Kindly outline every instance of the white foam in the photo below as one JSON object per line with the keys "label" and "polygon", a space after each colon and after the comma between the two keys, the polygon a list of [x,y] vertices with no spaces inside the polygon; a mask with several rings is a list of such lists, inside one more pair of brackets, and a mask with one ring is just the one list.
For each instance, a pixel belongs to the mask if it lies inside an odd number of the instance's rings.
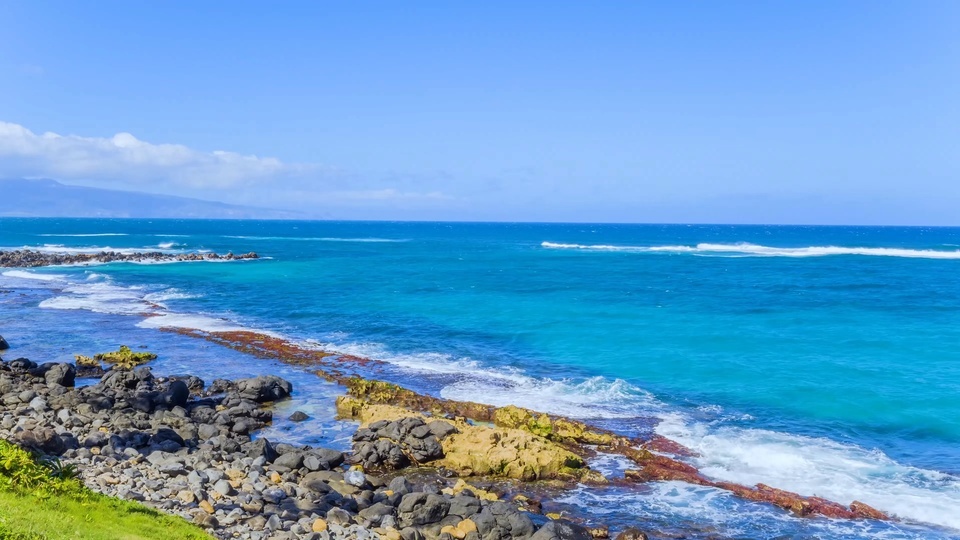
{"label": "white foam", "polygon": [[278,338],[285,338],[281,334],[261,329],[254,329],[237,323],[225,318],[196,314],[190,314],[165,312],[153,317],[149,317],[136,324],[142,328],[153,328],[160,329],[165,328],[198,330],[208,332],[252,332]]}
{"label": "white foam", "polygon": [[844,504],[857,500],[903,518],[960,529],[960,478],[937,471],[926,470],[899,464],[879,451],[865,449],[821,438],[814,438],[765,430],[730,427],[711,428],[705,424],[692,422],[678,414],[665,415],[656,432],[690,448],[699,454],[693,461],[704,474],[712,478],[748,485],[762,483],[808,496],[818,496]]}
{"label": "white foam", "polygon": [[746,243],[730,244],[721,244],[701,243],[694,246],[675,245],[647,246],[590,245],[558,243],[545,241],[541,243],[542,247],[550,249],[564,249],[577,250],[640,253],[674,253],[707,254],[738,256],[787,257],[797,258],[845,255],[874,256],[935,259],[960,259],[960,250],[921,250],[897,248],[871,247],[816,246],[788,248],[766,246]]}
{"label": "white foam", "polygon": [[440,392],[441,397],[483,403],[498,406],[515,405],[581,419],[596,418],[635,418],[647,412],[659,411],[662,405],[647,392],[620,379],[612,380],[601,377],[582,379],[556,379],[533,377],[513,368],[486,366],[474,360],[438,353],[396,353],[377,343],[313,343],[319,349],[375,359],[392,364],[412,373],[455,377],[456,381],[445,385]]}
{"label": "white foam", "polygon": [[253,240],[268,240],[291,241],[312,241],[335,242],[383,243],[398,243],[407,242],[410,240],[404,239],[392,239],[372,237],[350,238],[328,237],[292,237],[270,236],[223,236],[227,238]]}
{"label": "white foam", "polygon": [[102,252],[112,252],[124,254],[132,254],[147,251],[162,251],[154,247],[142,248],[116,248],[108,246],[92,246],[70,247],[60,244],[46,244],[42,246],[22,246],[18,248],[0,248],[6,250],[18,249],[36,251],[41,253],[60,254],[68,255],[73,254],[98,254]]}
{"label": "white foam", "polygon": [[668,533],[671,522],[686,530],[686,523],[699,525],[707,537],[780,538],[864,538],[890,540],[927,540],[952,538],[949,533],[937,534],[928,529],[912,530],[899,524],[864,520],[798,519],[786,512],[768,505],[751,503],[720,489],[693,485],[677,481],[646,483],[639,487],[640,493],[635,490],[580,486],[555,499],[558,503],[572,505],[604,520],[604,516],[616,515],[621,520],[627,519],[630,524],[637,522],[664,523]]}
{"label": "white foam", "polygon": [[101,233],[79,234],[54,234],[40,234],[37,236],[48,237],[99,237],[122,236],[128,236],[128,233]]}
{"label": "white foam", "polygon": [[125,287],[114,285],[106,281],[86,282],[69,284],[62,289],[62,294],[45,300],[38,305],[42,308],[68,310],[86,310],[100,313],[121,314],[136,314],[152,312],[152,307],[143,300],[144,293],[141,287]]}
{"label": "white foam", "polygon": [[184,292],[178,289],[167,289],[167,290],[155,293],[151,293],[144,296],[144,300],[156,304],[162,305],[162,302],[171,300],[190,299],[199,298],[202,296]]}
{"label": "white foam", "polygon": [[4,271],[2,275],[8,277],[20,279],[35,280],[49,282],[62,281],[66,279],[66,275],[37,273],[19,270]]}

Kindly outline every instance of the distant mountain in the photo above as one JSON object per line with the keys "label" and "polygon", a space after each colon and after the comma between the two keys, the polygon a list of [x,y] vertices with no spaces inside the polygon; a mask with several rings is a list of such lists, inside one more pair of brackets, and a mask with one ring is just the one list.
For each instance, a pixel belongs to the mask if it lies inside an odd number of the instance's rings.
{"label": "distant mountain", "polygon": [[0,217],[91,217],[114,218],[210,218],[233,219],[297,219],[305,216],[292,212],[234,205],[190,198],[66,185],[51,179],[0,179]]}

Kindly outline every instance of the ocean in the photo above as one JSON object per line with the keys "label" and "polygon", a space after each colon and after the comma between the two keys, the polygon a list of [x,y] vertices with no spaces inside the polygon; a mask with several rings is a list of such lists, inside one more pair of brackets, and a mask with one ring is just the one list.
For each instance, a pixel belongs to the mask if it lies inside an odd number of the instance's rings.
{"label": "ocean", "polygon": [[[627,524],[688,538],[960,538],[960,228],[766,226],[27,219],[0,219],[0,246],[64,252],[135,251],[260,253],[258,261],[127,264],[0,270],[0,331],[15,348],[7,353],[42,361],[65,360],[125,345],[146,345],[161,356],[154,369],[195,373],[209,379],[272,372],[291,378],[298,388],[291,408],[308,409],[315,418],[301,426],[278,421],[264,436],[346,447],[353,426],[334,420],[333,397],[341,390],[301,369],[257,358],[158,328],[250,329],[278,335],[294,342],[386,361],[384,378],[436,396],[500,405],[513,404],[582,419],[630,435],[658,433],[684,444],[699,454],[689,460],[709,477],[751,485],[759,483],[848,504],[857,499],[901,518],[889,523],[796,518],[774,507],[740,500],[721,490],[671,482],[625,487],[582,487],[562,494],[554,507],[606,523]],[[615,477],[629,465],[601,456],[592,465]]]}

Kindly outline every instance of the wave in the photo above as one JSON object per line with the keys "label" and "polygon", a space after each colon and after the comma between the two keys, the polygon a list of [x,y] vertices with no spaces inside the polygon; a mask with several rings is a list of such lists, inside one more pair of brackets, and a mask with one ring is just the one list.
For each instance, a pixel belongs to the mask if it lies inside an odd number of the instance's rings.
{"label": "wave", "polygon": [[206,332],[229,332],[250,331],[275,337],[283,337],[277,334],[264,330],[254,329],[235,323],[225,318],[216,317],[199,314],[195,314],[164,312],[140,321],[136,326],[144,328],[162,329],[166,328],[177,329],[198,330]]}
{"label": "wave", "polygon": [[400,243],[410,241],[406,239],[394,239],[370,237],[356,238],[320,237],[292,237],[270,236],[223,236],[227,238],[253,240],[265,240],[269,241],[273,240],[284,241],[312,241],[335,242],[381,243]]}
{"label": "wave", "polygon": [[[730,492],[716,488],[693,485],[677,481],[647,483],[641,487],[642,497],[633,489],[580,486],[555,499],[554,503],[584,511],[602,522],[662,530],[664,534],[670,535],[672,525],[679,529],[677,537],[734,538],[800,538],[843,539],[868,538],[878,540],[949,540],[957,538],[948,531],[931,530],[927,527],[913,527],[904,523],[895,523],[866,520],[799,519],[770,506],[752,503],[736,497]],[[703,531],[702,535],[689,536],[691,529]]]}
{"label": "wave", "polygon": [[799,247],[793,248],[773,247],[747,243],[729,244],[700,243],[695,246],[678,245],[642,246],[591,245],[558,243],[545,241],[540,246],[550,249],[568,249],[575,250],[644,253],[673,253],[712,254],[737,256],[786,257],[800,258],[845,255],[875,256],[938,259],[960,259],[960,250],[942,250],[893,248],[822,246]]}
{"label": "wave", "polygon": [[685,445],[699,454],[693,461],[703,474],[716,479],[748,485],[762,483],[808,496],[818,496],[845,504],[858,500],[902,518],[960,529],[960,478],[942,472],[922,469],[897,463],[878,450],[870,450],[829,440],[754,428],[726,427],[714,428],[703,423],[691,422],[679,413],[665,414],[656,429],[657,433]]}
{"label": "wave", "polygon": [[39,234],[36,236],[47,237],[99,237],[122,236],[128,236],[128,233],[101,233],[79,234],[59,234],[49,233],[47,234]]}
{"label": "wave", "polygon": [[587,419],[591,418],[620,419],[637,417],[639,411],[659,410],[661,406],[649,393],[620,379],[611,380],[601,377],[582,379],[554,379],[531,376],[518,369],[500,366],[492,367],[468,358],[459,358],[447,354],[430,352],[414,353],[397,353],[378,343],[323,343],[308,340],[307,345],[340,353],[375,359],[396,366],[407,374],[432,375],[442,379],[453,378],[452,382],[445,383],[439,392],[442,398],[479,402],[497,406],[514,405],[540,410],[547,400],[552,408],[550,412],[574,418]]}
{"label": "wave", "polygon": [[62,281],[66,279],[66,275],[37,273],[21,270],[10,270],[2,273],[3,276],[12,278],[43,281],[46,282]]}
{"label": "wave", "polygon": [[175,250],[158,246],[117,248],[109,246],[66,246],[62,244],[45,244],[42,246],[22,246],[18,248],[0,248],[3,250],[29,250],[43,253],[60,254],[97,254],[103,252],[114,252],[124,254],[130,254],[146,252],[153,252],[176,253],[183,250]]}
{"label": "wave", "polygon": [[63,288],[60,295],[44,300],[38,305],[42,308],[70,310],[85,310],[100,313],[133,315],[151,313],[154,308],[144,300],[144,290],[140,287],[126,287],[114,285],[108,281],[97,281],[71,284]]}

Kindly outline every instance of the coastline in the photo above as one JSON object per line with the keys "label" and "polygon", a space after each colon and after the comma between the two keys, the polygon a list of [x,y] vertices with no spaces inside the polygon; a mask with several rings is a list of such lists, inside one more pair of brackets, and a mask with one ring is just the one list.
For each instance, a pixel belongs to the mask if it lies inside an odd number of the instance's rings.
{"label": "coastline", "polygon": [[[337,400],[338,410],[344,418],[358,418],[363,421],[361,431],[385,422],[403,422],[418,419],[445,418],[454,431],[487,430],[498,439],[511,434],[521,434],[525,444],[532,440],[540,444],[524,456],[513,454],[497,459],[512,463],[522,459],[534,462],[544,462],[542,457],[564,451],[581,458],[598,452],[617,453],[631,460],[641,468],[627,473],[626,478],[616,481],[626,486],[634,482],[677,480],[703,485],[710,482],[693,468],[665,454],[679,456],[689,452],[683,447],[663,438],[657,438],[645,441],[631,439],[569,419],[541,414],[516,407],[497,407],[442,399],[418,394],[393,384],[345,374],[341,369],[344,363],[368,366],[375,364],[374,360],[322,351],[311,351],[271,336],[249,332],[199,333],[187,331],[177,331],[181,334],[205,339],[264,358],[272,358],[308,367],[318,376],[345,386],[347,394]],[[530,474],[522,466],[516,469],[496,471],[494,466],[475,474],[476,461],[469,463],[469,467],[451,470],[446,461],[436,470],[423,459],[397,467],[381,467],[390,450],[371,458],[369,449],[358,448],[355,443],[353,452],[345,455],[333,450],[318,451],[342,457],[332,459],[331,463],[366,463],[368,472],[381,471],[398,477],[415,476],[421,481],[427,476],[430,484],[443,484],[443,489],[464,489],[464,484],[449,480],[459,478],[489,486],[498,482],[503,493],[520,494],[527,487],[541,493],[566,489],[579,482],[606,483],[610,481],[589,468],[583,460],[574,464],[574,468],[562,470],[556,467]],[[838,518],[889,519],[885,515],[857,502],[848,508],[821,499],[805,497],[762,486],[755,488],[717,483],[716,487],[729,490],[744,498],[774,504],[801,516],[823,515]],[[238,530],[221,527],[221,523],[232,526],[238,522],[236,514],[229,519],[217,510],[216,502],[227,494],[213,495],[210,499],[184,494],[181,507],[160,506],[165,511],[173,511],[211,529],[224,538],[232,536]],[[132,489],[123,490],[112,487],[119,484],[107,469],[98,468],[92,453],[71,447],[64,456],[68,463],[76,463],[91,473],[84,473],[89,486],[104,493],[150,502],[142,494]],[[104,443],[111,439],[84,440],[82,446],[87,450],[98,448],[97,455],[105,455],[107,459],[126,459],[147,468],[149,474],[163,473],[163,467],[171,463],[160,455],[150,459],[152,446],[156,446],[158,431],[141,440],[142,446],[137,449],[136,442],[126,441],[118,443],[137,450],[133,452],[111,448],[104,454],[95,443]],[[146,370],[139,368],[139,372],[109,370],[95,387],[102,394],[118,384],[113,381],[136,374],[144,380],[132,382],[134,390],[145,385],[155,401],[156,392],[169,393],[174,382],[155,378]],[[257,428],[270,423],[273,414],[261,409],[252,426],[226,432],[220,429],[217,436],[237,436],[227,442],[215,441],[217,446],[250,443],[249,435],[255,434]],[[485,433],[466,442],[468,454],[487,451],[476,442],[487,438]],[[23,361],[5,365],[18,369],[21,375],[36,371],[39,366]],[[224,381],[214,381],[214,394],[250,383],[244,382],[231,384]],[[23,396],[25,380],[20,378],[6,393],[33,399],[37,396]],[[58,419],[68,418],[77,411],[69,407],[51,408]],[[203,384],[194,378],[184,377],[190,384],[190,394],[200,394]],[[594,538],[605,538],[610,531],[601,525],[593,524]],[[52,370],[69,372],[73,369],[64,364],[46,365],[47,373]],[[592,530],[572,523],[557,522],[573,528],[582,535]],[[197,432],[194,442],[199,451],[209,450]],[[286,444],[283,448],[302,454],[309,454],[317,449],[307,447],[294,450]],[[300,476],[293,472],[292,480],[300,481],[308,472],[302,468]],[[175,475],[190,474],[184,469],[167,470]],[[327,518],[317,514],[302,517],[315,520]],[[474,422],[480,422],[490,427],[474,428]],[[390,440],[386,437],[374,436],[371,441]],[[491,492],[474,489],[495,500]],[[193,461],[210,460],[207,453]],[[299,530],[306,531],[306,522],[299,522]],[[370,487],[380,482],[379,477],[374,476]],[[248,522],[260,513],[252,513],[246,516]],[[398,446],[405,448],[407,441],[397,440]],[[543,502],[539,501],[527,510],[542,506]],[[225,399],[236,400],[236,396],[228,393]],[[12,432],[7,432],[7,438],[18,439]],[[23,419],[14,415],[13,419],[19,425]],[[36,407],[42,411],[50,405],[42,404]],[[521,494],[519,500],[534,500]],[[158,385],[166,390],[155,390],[153,385]],[[28,413],[31,405],[30,401],[19,405],[27,405]],[[286,390],[280,393],[285,397],[291,392]],[[196,512],[198,508],[205,511],[207,515]],[[41,386],[34,385],[34,390],[43,390]],[[240,466],[235,459],[233,470]],[[613,530],[613,534],[630,532]],[[199,402],[194,400],[190,406],[197,406]],[[9,399],[10,404],[17,404],[16,400]],[[350,534],[362,534],[353,529]],[[419,467],[421,460],[427,468]],[[8,419],[12,411],[5,411]],[[267,535],[263,538],[283,537]],[[210,398],[210,393],[199,396]],[[177,406],[188,406],[184,401]],[[134,396],[134,402],[143,396]],[[185,444],[189,439],[179,438]],[[446,448],[446,454],[455,453]],[[257,464],[269,467],[267,462]],[[274,385],[285,386],[281,381]],[[245,449],[249,458],[250,449]]]}
{"label": "coastline", "polygon": [[[255,356],[288,362],[302,369],[309,369],[325,379],[343,385],[351,397],[375,404],[400,404],[409,415],[428,413],[466,418],[495,425],[498,408],[474,403],[458,402],[420,394],[395,386],[365,379],[356,379],[351,366],[362,367],[365,372],[376,368],[378,361],[374,359],[306,348],[272,335],[253,332],[205,332],[167,328],[177,333],[195,338],[202,338]],[[553,416],[545,423],[540,421],[541,414],[520,410],[518,414],[527,420],[510,428],[526,431],[552,429],[557,420],[573,423],[574,431],[586,432],[591,439],[562,437],[552,441],[586,455],[596,452],[596,448],[587,448],[592,443],[616,441],[623,444],[612,444],[603,450],[615,450],[629,459],[632,447],[636,450],[652,450],[655,454],[633,453],[633,462],[640,467],[640,473],[632,478],[617,481],[631,486],[637,481],[679,480],[700,485],[713,485],[733,492],[750,500],[769,502],[788,509],[799,515],[823,514],[846,518],[857,517],[881,517],[868,515],[869,507],[850,508],[821,499],[804,497],[763,487],[759,489],[731,484],[710,483],[682,461],[684,449],[677,445],[672,446],[664,440],[630,440],[597,430],[576,421]],[[572,479],[566,478],[568,488]],[[607,435],[615,438],[604,439]]]}

